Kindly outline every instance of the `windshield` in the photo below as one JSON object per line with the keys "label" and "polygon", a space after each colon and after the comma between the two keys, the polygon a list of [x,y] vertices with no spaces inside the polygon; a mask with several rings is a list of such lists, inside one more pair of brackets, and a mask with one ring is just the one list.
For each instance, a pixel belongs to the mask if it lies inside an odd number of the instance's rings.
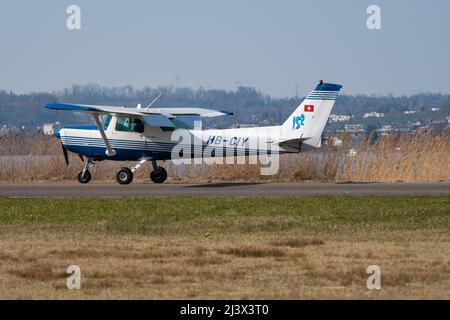
{"label": "windshield", "polygon": [[108,127],[112,117],[111,115],[101,115],[101,118],[100,119],[102,124],[103,130],[107,130]]}

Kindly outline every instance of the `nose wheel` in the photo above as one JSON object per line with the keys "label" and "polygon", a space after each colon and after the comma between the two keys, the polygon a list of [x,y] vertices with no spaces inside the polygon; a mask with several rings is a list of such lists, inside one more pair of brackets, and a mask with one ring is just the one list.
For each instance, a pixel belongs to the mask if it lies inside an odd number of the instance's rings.
{"label": "nose wheel", "polygon": [[84,166],[83,170],[78,173],[77,178],[80,183],[85,184],[89,183],[92,177],[90,172],[89,170],[89,166],[93,166],[94,164],[92,160],[88,158]]}
{"label": "nose wheel", "polygon": [[80,183],[85,184],[89,183],[91,179],[91,173],[87,170],[83,170],[78,173],[77,178]]}

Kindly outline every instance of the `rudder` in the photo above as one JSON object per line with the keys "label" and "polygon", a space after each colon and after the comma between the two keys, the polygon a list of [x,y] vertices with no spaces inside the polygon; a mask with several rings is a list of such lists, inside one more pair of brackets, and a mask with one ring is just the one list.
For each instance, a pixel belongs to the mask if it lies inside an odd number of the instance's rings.
{"label": "rudder", "polygon": [[305,143],[315,147],[320,147],[321,136],[336,99],[342,86],[338,84],[328,83],[324,83],[321,81],[316,87],[297,108],[282,125],[282,140],[286,141],[300,139]]}

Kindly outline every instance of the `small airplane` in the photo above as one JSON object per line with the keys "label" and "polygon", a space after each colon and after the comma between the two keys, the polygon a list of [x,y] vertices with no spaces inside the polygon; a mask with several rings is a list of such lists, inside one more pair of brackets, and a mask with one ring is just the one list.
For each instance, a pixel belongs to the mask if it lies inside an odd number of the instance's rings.
{"label": "small airplane", "polygon": [[[116,173],[116,182],[125,185],[132,182],[134,173],[147,161],[151,161],[153,170],[149,173],[153,183],[163,183],[167,178],[167,171],[162,167],[157,165],[157,161],[172,160],[173,151],[178,142],[172,140],[172,133],[178,129],[186,129],[193,138],[190,142],[200,141],[203,149],[210,146],[227,152],[231,150],[234,155],[254,155],[264,151],[259,145],[253,148],[247,143],[251,139],[265,139],[264,143],[275,146],[278,153],[296,153],[321,146],[321,136],[335,101],[342,86],[338,84],[320,82],[281,126],[274,126],[200,130],[193,128],[185,119],[190,116],[205,118],[230,115],[233,113],[202,108],[164,107],[151,107],[157,98],[145,108],[139,105],[135,108],[58,103],[45,104],[47,109],[89,113],[94,117],[95,125],[64,126],[53,134],[61,140],[65,160],[68,165],[68,151],[78,154],[85,163],[77,178],[79,182],[84,184],[90,182],[91,174],[89,169],[95,162],[104,160],[127,161],[139,161],[132,169],[121,167]],[[204,154],[192,152],[191,158],[204,157]],[[210,156],[214,158],[214,151]]]}

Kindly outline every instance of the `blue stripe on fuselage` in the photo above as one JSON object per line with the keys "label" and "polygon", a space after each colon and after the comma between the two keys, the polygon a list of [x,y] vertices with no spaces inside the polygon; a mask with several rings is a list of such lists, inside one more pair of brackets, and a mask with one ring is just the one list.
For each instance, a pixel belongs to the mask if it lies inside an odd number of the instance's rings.
{"label": "blue stripe on fuselage", "polygon": [[99,160],[103,160],[104,159],[108,160],[121,161],[131,161],[138,160],[142,158],[152,158],[158,160],[167,160],[171,158],[171,152],[167,151],[162,152],[146,150],[138,150],[130,149],[114,148],[116,155],[112,157],[106,156],[106,148],[104,147],[80,146],[78,145],[64,145],[69,151],[80,154],[87,157],[92,158]]}
{"label": "blue stripe on fuselage", "polygon": [[[140,150],[124,149],[114,148],[116,155],[112,157],[106,156],[106,148],[102,147],[79,146],[71,145],[66,145],[66,148],[72,152],[80,154],[84,156],[98,160],[130,161],[134,161],[143,158],[151,158],[157,160],[171,160],[171,151],[166,151],[161,152],[146,150]],[[270,151],[259,152],[258,150],[243,150],[235,149],[227,154],[227,150],[223,148],[222,153],[224,155],[237,155],[241,156],[246,155],[271,154]],[[196,153],[192,149],[191,156],[192,157],[196,156],[201,158],[201,155]],[[286,151],[280,151],[279,154],[287,153],[291,153]]]}

